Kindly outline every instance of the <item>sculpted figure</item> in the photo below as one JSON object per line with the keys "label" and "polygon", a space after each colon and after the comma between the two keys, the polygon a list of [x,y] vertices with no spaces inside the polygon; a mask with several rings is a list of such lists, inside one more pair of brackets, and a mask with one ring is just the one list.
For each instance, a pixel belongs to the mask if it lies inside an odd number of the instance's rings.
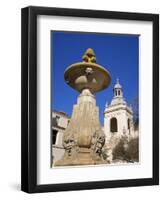
{"label": "sculpted figure", "polygon": [[112,163],[113,158],[112,149],[112,148],[105,146],[103,149],[103,156],[104,160],[108,161],[106,162],[108,163]]}
{"label": "sculpted figure", "polygon": [[63,141],[63,145],[65,149],[65,152],[66,156],[72,156],[74,154],[76,147],[76,143],[73,136],[72,135],[68,135]]}
{"label": "sculpted figure", "polygon": [[89,67],[87,67],[85,71],[86,72],[86,76],[88,76],[92,74],[93,73],[93,69]]}
{"label": "sculpted figure", "polygon": [[103,146],[104,146],[105,140],[105,136],[102,130],[97,130],[93,136],[92,139],[92,144],[91,142],[92,149],[94,152],[95,153],[99,155],[101,155]]}
{"label": "sculpted figure", "polygon": [[104,146],[105,141],[105,137],[102,133],[97,139],[95,151],[95,153],[99,153],[97,154],[101,155],[103,144]]}

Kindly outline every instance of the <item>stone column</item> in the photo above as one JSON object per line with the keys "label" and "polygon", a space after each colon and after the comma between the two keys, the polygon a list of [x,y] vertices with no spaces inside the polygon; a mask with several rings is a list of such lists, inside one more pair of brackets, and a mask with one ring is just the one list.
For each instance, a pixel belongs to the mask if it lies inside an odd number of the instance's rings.
{"label": "stone column", "polygon": [[64,135],[63,141],[63,145],[65,149],[65,153],[63,158],[55,164],[58,165],[88,165],[94,164],[105,163],[105,162],[102,157],[101,152],[103,146],[105,141],[105,137],[104,133],[101,128],[99,121],[99,109],[96,105],[96,103],[95,96],[88,90],[90,89],[84,89],[77,99],[77,103],[78,104],[74,105],[73,110],[72,117]]}

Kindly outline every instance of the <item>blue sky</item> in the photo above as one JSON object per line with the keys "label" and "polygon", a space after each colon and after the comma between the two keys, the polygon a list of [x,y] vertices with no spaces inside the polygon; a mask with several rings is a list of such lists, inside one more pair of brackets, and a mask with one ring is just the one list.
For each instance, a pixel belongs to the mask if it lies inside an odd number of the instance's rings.
{"label": "blue sky", "polygon": [[138,96],[138,75],[139,35],[130,35],[108,34],[104,34],[71,32],[58,32],[53,31],[51,34],[51,68],[52,73],[51,77],[52,85],[52,110],[63,111],[71,116],[73,107],[77,100],[79,93],[67,85],[64,80],[64,72],[67,67],[71,64],[82,61],[82,57],[84,53],[87,48],[92,48],[96,55],[96,62],[104,67],[109,71],[112,78],[111,83],[108,88],[96,94],[96,101],[100,111],[100,120],[103,125],[103,114],[105,106],[106,101],[110,102],[113,96],[113,87],[118,77],[123,88],[124,97],[127,102],[131,103],[134,97]]}

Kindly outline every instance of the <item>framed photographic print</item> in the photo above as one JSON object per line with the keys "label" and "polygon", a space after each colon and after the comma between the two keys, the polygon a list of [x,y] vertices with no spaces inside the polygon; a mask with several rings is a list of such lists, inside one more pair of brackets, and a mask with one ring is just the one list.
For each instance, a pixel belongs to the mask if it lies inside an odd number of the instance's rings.
{"label": "framed photographic print", "polygon": [[91,10],[38,7],[31,6],[22,9],[22,116],[22,145],[21,164],[22,190],[29,193],[74,190],[153,185],[159,185],[159,16],[155,14],[133,13]]}

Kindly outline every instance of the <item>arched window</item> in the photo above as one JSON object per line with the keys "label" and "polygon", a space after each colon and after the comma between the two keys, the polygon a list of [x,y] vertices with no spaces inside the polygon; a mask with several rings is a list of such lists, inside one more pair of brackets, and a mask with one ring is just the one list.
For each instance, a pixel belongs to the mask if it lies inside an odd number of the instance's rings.
{"label": "arched window", "polygon": [[127,121],[129,133],[130,135],[130,119],[127,120]]}
{"label": "arched window", "polygon": [[114,133],[114,132],[118,132],[117,119],[115,118],[111,118],[110,123],[110,131]]}
{"label": "arched window", "polygon": [[120,97],[120,90],[118,90],[118,94]]}

